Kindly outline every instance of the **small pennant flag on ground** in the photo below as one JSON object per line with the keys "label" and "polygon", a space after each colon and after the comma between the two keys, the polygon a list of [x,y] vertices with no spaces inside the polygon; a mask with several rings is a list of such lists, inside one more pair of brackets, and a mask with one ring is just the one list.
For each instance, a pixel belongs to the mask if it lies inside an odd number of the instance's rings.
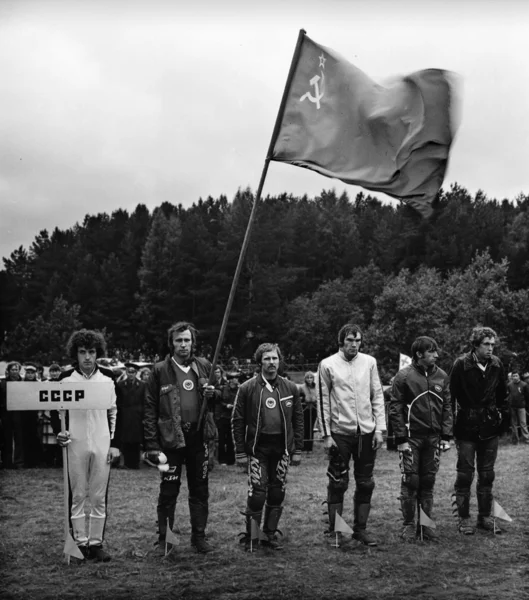
{"label": "small pennant flag on ground", "polygon": [[171,529],[168,525],[166,529],[165,543],[167,544],[178,545],[179,543],[179,539]]}
{"label": "small pennant flag on ground", "polygon": [[78,546],[69,533],[65,542],[63,553],[68,556],[77,558],[83,560],[85,558]]}
{"label": "small pennant flag on ground", "polygon": [[411,365],[412,361],[412,359],[408,356],[404,354],[400,353],[399,356],[399,371],[407,366]]}
{"label": "small pennant flag on ground", "polygon": [[268,537],[262,532],[256,519],[252,518],[251,521],[251,539],[254,540],[258,539],[261,540],[268,540]]}
{"label": "small pennant flag on ground", "polygon": [[499,504],[499,503],[494,500],[493,507],[493,517],[501,519],[505,521],[512,522],[512,519]]}
{"label": "small pennant flag on ground", "polygon": [[419,517],[420,525],[432,528],[436,528],[436,526],[435,522],[426,515],[423,510],[422,507],[419,507]]}
{"label": "small pennant flag on ground", "polygon": [[352,534],[354,532],[341,516],[337,513],[336,512],[335,519],[335,524],[334,531],[336,532]]}

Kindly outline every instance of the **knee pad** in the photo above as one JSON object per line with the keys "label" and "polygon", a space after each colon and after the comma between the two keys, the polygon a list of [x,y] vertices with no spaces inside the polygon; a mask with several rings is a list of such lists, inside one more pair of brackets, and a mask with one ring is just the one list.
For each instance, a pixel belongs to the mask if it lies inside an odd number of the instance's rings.
{"label": "knee pad", "polygon": [[470,471],[458,471],[457,473],[455,486],[456,490],[459,489],[467,489],[471,487],[474,475],[474,473]]}
{"label": "knee pad", "polygon": [[268,494],[267,503],[271,506],[281,506],[284,500],[285,496],[285,492],[281,485],[271,485],[268,490]]}
{"label": "knee pad", "polygon": [[420,486],[422,490],[429,491],[433,490],[435,484],[435,480],[436,478],[435,474],[429,473],[426,474],[420,477]]}
{"label": "knee pad", "polygon": [[495,477],[495,471],[479,471],[478,474],[478,487],[491,487],[494,481]]}
{"label": "knee pad", "polygon": [[356,490],[357,494],[362,495],[371,495],[375,487],[375,483],[373,478],[365,479],[363,478],[356,481]]}
{"label": "knee pad", "polygon": [[180,476],[175,473],[167,472],[162,474],[162,480],[160,486],[160,494],[164,496],[174,497],[178,496],[180,488],[181,482]]}
{"label": "knee pad", "polygon": [[419,488],[419,476],[415,473],[403,473],[401,481],[402,487],[403,487],[412,492],[416,492]]}
{"label": "knee pad", "polygon": [[254,487],[251,494],[248,495],[247,503],[247,507],[250,512],[261,512],[265,504],[266,497],[266,493],[264,489],[259,488],[255,489]]}

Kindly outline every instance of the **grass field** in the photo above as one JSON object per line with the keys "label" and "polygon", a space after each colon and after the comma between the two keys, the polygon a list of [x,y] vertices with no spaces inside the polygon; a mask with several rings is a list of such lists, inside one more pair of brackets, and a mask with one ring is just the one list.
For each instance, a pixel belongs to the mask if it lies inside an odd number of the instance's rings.
{"label": "grass field", "polygon": [[[529,446],[500,446],[495,487],[496,499],[515,521],[501,525],[505,533],[497,536],[480,533],[465,538],[457,534],[450,498],[455,472],[455,448],[444,455],[437,481],[435,518],[442,540],[438,543],[403,544],[398,537],[400,528],[398,460],[395,452],[381,450],[377,458],[376,481],[370,527],[379,540],[379,547],[369,549],[351,541],[335,550],[324,537],[323,501],[326,494],[325,458],[321,447],[303,458],[301,467],[291,468],[284,513],[280,526],[286,537],[283,551],[260,550],[253,554],[245,553],[237,542],[237,534],[244,529],[240,512],[245,506],[246,476],[234,467],[216,467],[211,474],[209,539],[217,551],[205,556],[194,554],[189,544],[189,523],[185,483],[177,509],[181,544],[165,559],[154,555],[156,501],[159,482],[157,470],[146,466],[139,471],[112,470],[110,485],[106,546],[113,557],[111,563],[66,565],[61,554],[63,543],[63,512],[62,469],[37,469],[1,472],[0,506],[1,598],[26,599],[206,599],[230,600],[307,599],[484,599],[521,600],[529,597],[529,526],[528,519],[529,487]],[[344,518],[352,525],[352,491],[347,493]],[[475,493],[471,506],[475,516]]]}

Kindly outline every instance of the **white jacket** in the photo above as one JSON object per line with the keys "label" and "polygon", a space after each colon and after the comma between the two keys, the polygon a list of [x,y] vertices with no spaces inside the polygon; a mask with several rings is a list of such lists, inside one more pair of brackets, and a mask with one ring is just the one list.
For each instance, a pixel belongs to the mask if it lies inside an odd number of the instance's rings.
{"label": "white jacket", "polygon": [[343,353],[339,352],[321,361],[318,370],[316,382],[318,393],[318,401],[317,405],[322,434],[324,437],[334,433],[347,435],[356,434],[359,427],[361,434],[371,433],[373,430],[382,431],[386,430],[383,390],[380,381],[376,361],[372,356],[359,352],[350,362],[345,359]]}
{"label": "white jacket", "polygon": [[[113,389],[112,396],[112,403],[110,409],[70,410],[68,427],[72,442],[89,440],[110,441],[114,436],[117,412],[115,391]],[[79,382],[112,381],[112,379],[104,374],[98,368],[89,379],[88,379],[75,369],[68,377],[63,379],[63,381]]]}

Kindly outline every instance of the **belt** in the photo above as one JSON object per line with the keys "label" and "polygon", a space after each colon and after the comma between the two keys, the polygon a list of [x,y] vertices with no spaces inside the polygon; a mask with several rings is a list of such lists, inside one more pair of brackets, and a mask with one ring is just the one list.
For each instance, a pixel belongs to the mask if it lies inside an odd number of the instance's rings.
{"label": "belt", "polygon": [[189,432],[196,431],[197,429],[197,424],[195,421],[194,423],[190,422],[182,422],[181,427],[184,432]]}

